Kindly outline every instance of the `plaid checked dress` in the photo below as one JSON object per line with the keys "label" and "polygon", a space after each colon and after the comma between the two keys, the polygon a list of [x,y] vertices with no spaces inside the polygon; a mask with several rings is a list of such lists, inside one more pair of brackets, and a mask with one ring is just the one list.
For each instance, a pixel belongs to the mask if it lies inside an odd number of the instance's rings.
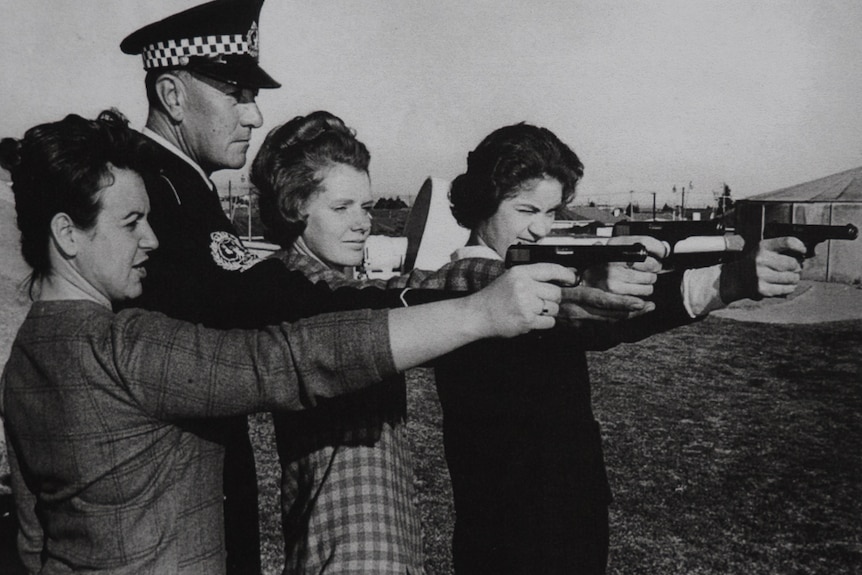
{"label": "plaid checked dress", "polygon": [[[392,379],[378,390],[333,402],[314,411],[283,417],[276,415],[276,435],[282,467],[282,507],[286,554],[284,575],[325,572],[355,574],[424,573],[421,530],[414,499],[412,460],[405,432],[406,397],[403,378]],[[326,282],[332,290],[343,286],[424,289],[472,292],[483,288],[504,272],[503,261],[476,257],[453,262],[436,271],[414,270],[411,274],[387,280],[355,280],[294,249],[275,254],[290,268],[301,271],[314,282]]]}
{"label": "plaid checked dress", "polygon": [[[279,456],[282,468],[282,516],[286,553],[284,574],[326,573],[355,574],[424,573],[421,526],[415,503],[412,460],[406,432],[406,394],[404,378],[400,375],[388,379],[372,389],[324,403],[312,411],[274,416]],[[293,250],[277,254],[291,269],[302,271],[312,282],[325,281],[332,289],[356,283],[317,260]]]}

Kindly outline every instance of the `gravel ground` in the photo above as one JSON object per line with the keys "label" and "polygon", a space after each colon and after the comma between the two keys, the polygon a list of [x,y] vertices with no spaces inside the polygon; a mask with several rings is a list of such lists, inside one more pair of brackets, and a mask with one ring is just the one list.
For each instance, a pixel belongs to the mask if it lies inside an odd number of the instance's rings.
{"label": "gravel ground", "polygon": [[791,297],[781,299],[765,300],[758,302],[747,300],[735,303],[728,308],[714,313],[715,316],[734,320],[784,324],[808,324],[862,319],[862,286],[834,283],[803,281]]}

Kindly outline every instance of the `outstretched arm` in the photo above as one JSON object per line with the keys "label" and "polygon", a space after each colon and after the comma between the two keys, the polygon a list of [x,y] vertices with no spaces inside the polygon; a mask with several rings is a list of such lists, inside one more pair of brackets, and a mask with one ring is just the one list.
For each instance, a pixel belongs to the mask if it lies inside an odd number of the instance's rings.
{"label": "outstretched arm", "polygon": [[554,326],[562,293],[561,287],[547,282],[574,284],[575,276],[571,270],[552,264],[535,264],[509,270],[482,290],[462,298],[432,303],[414,307],[392,310],[389,315],[390,339],[396,367],[400,370],[419,365],[476,340],[491,337],[511,337],[536,329],[548,329]]}

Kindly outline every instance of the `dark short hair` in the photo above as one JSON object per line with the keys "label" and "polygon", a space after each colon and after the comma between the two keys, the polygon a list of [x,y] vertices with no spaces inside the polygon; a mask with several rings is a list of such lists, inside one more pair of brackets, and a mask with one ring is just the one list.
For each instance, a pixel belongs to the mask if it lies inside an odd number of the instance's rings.
{"label": "dark short hair", "polygon": [[11,173],[18,225],[21,235],[21,250],[23,258],[32,269],[29,281],[31,297],[34,284],[50,272],[49,248],[51,219],[58,213],[66,213],[80,230],[92,229],[101,210],[100,191],[112,182],[111,166],[141,173],[146,169],[148,155],[144,151],[148,145],[144,137],[129,127],[126,118],[116,110],[103,111],[96,120],[87,120],[77,115],[69,115],[60,121],[38,125],[28,130],[21,140],[5,138],[0,146],[0,164]]}
{"label": "dark short hair", "polygon": [[562,205],[566,205],[574,196],[577,184],[583,175],[583,165],[575,153],[550,130],[521,122],[500,128],[490,134],[468,155],[466,172],[456,177],[453,181],[449,196],[453,215],[461,226],[472,229],[495,214],[502,200],[515,196],[523,186],[533,180],[549,177],[558,180],[562,186]]}
{"label": "dark short hair", "polygon": [[370,160],[370,155],[365,145],[357,139],[353,130],[347,127],[341,119],[327,111],[317,111],[305,116],[298,116],[270,131],[253,161],[250,176],[251,182],[257,188],[261,220],[265,228],[265,238],[287,249],[303,232],[306,225],[300,211],[303,205],[314,193],[318,191],[325,175],[325,169],[338,164],[348,165],[359,171],[367,173]]}

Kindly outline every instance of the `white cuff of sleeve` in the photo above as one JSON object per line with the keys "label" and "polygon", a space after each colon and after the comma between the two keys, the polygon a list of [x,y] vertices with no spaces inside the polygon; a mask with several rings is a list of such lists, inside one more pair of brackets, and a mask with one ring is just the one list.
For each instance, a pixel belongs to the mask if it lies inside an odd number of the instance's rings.
{"label": "white cuff of sleeve", "polygon": [[692,318],[706,315],[712,311],[726,307],[720,296],[720,280],[722,265],[716,265],[712,267],[689,269],[684,272],[682,283],[682,294],[684,307]]}
{"label": "white cuff of sleeve", "polygon": [[404,308],[409,307],[409,305],[406,300],[405,296],[412,288],[404,288],[401,292],[399,296],[399,298]]}

